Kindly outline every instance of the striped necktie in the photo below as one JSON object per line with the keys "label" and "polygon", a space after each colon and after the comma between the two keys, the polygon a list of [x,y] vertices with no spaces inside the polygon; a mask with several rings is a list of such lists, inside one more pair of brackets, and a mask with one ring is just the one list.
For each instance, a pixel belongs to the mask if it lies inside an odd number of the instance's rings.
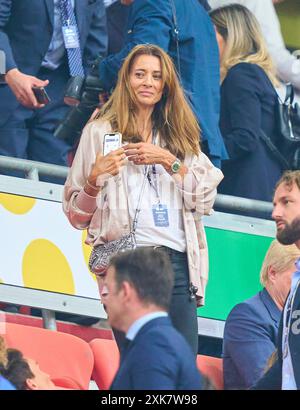
{"label": "striped necktie", "polygon": [[68,62],[70,74],[72,76],[77,76],[84,77],[84,72],[81,53],[79,42],[79,33],[75,15],[71,2],[71,0],[59,0],[59,4],[61,13],[61,17],[64,33],[66,29],[72,30],[73,36],[77,41],[77,46],[71,47],[68,45],[64,34],[64,40],[67,52]]}

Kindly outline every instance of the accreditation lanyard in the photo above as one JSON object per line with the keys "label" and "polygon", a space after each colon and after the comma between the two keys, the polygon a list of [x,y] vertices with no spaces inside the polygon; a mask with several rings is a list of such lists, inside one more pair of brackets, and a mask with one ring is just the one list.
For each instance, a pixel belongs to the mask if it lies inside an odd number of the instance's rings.
{"label": "accreditation lanyard", "polygon": [[[287,301],[287,309],[284,309],[283,316],[283,343],[282,347],[283,355],[284,358],[287,357],[289,349],[289,339],[288,341],[291,323],[292,315],[292,308],[294,301],[295,296],[297,292],[298,288],[300,284],[300,271],[297,270],[294,274],[292,279],[291,292]],[[296,267],[299,268],[300,263],[300,259],[296,263]]]}
{"label": "accreditation lanyard", "polygon": [[[151,168],[152,168],[152,172],[153,180],[152,179],[148,168],[147,176],[148,182],[149,180],[150,187],[154,189],[156,196],[156,202],[157,203],[152,206],[152,213],[154,225],[157,227],[169,227],[169,222],[168,209],[167,205],[161,203],[159,192],[159,187],[156,168],[155,164],[153,164]],[[152,143],[155,145],[156,139],[156,134],[153,135]]]}
{"label": "accreditation lanyard", "polygon": [[160,202],[159,188],[158,184],[156,168],[155,164],[152,165],[152,170],[153,182],[149,171],[147,174],[147,178],[151,187],[152,188],[154,189],[156,196],[157,204],[160,204],[161,200]]}

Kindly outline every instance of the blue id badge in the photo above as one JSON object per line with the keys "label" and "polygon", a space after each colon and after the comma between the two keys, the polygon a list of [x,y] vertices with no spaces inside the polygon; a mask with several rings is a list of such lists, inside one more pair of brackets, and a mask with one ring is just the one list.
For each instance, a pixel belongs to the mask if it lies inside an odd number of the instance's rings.
{"label": "blue id badge", "polygon": [[153,217],[155,226],[160,227],[167,227],[169,226],[168,209],[166,205],[160,204],[156,204],[158,205],[154,205],[152,208]]}
{"label": "blue id badge", "polygon": [[77,31],[75,26],[71,25],[67,26],[64,26],[62,27],[63,31],[63,35],[65,46],[67,49],[74,48],[78,48],[79,46],[79,41]]}

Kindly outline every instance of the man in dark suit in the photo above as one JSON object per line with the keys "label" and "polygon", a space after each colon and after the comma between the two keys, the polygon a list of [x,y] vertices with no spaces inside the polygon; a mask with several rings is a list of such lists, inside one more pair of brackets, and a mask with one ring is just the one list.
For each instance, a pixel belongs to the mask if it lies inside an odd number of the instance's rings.
{"label": "man in dark suit", "polygon": [[102,298],[106,306],[110,324],[117,329],[126,333],[126,340],[121,350],[121,360],[119,369],[111,385],[111,390],[136,390],[140,389],[169,390],[201,390],[201,376],[197,369],[195,359],[191,349],[185,340],[172,325],[167,313],[169,307],[174,279],[174,275],[167,253],[150,248],[139,248],[133,251],[122,253],[112,258],[105,280],[105,285]]}
{"label": "man in dark suit", "polygon": [[164,49],[172,58],[177,68],[183,87],[200,124],[202,132],[203,150],[207,153],[214,164],[220,167],[220,160],[228,158],[226,152],[222,137],[219,129],[220,83],[219,53],[213,26],[207,13],[199,0],[121,0],[125,4],[130,5],[127,27],[127,33],[124,46],[120,52],[104,59],[99,68],[100,79],[104,88],[109,91],[116,83],[118,72],[125,58],[133,47],[139,44],[149,43],[157,45]]}
{"label": "man in dark suit", "polygon": [[[261,380],[255,385],[255,389],[265,389],[300,390],[300,258],[296,263],[296,271],[293,276],[290,292],[285,304],[280,323],[278,343],[277,342],[278,359]],[[272,216],[276,223],[277,229],[277,237],[278,241],[285,245],[295,244],[300,250],[300,170],[295,171],[289,171],[284,174],[277,184],[273,201],[274,207]]]}
{"label": "man in dark suit", "polygon": [[246,389],[252,386],[262,375],[267,366],[268,359],[275,350],[281,313],[291,285],[291,278],[295,269],[295,259],[300,258],[300,251],[295,245],[284,246],[274,239],[265,257],[260,274],[260,280],[264,288],[258,294],[234,307],[228,316],[225,325],[223,343],[223,362],[224,384],[225,389]]}
{"label": "man in dark suit", "polygon": [[[6,54],[6,78],[7,85],[0,87],[0,155],[4,155],[30,159],[63,165],[67,165],[67,154],[70,148],[65,142],[54,137],[53,133],[59,120],[63,118],[69,108],[62,102],[66,86],[70,76],[68,60],[66,50],[67,43],[63,36],[61,8],[63,2],[74,12],[76,23],[67,23],[77,35],[75,41],[73,34],[69,39],[69,48],[80,48],[78,53],[82,55],[83,74],[87,72],[91,64],[99,54],[105,55],[107,44],[105,12],[102,0],[0,0],[0,47]],[[32,91],[32,86],[46,87],[51,100],[46,106],[38,103]]]}

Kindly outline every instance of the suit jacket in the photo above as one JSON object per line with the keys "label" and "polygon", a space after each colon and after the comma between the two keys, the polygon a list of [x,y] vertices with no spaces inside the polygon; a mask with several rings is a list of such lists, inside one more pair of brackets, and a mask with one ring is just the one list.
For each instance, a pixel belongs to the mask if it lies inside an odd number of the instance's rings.
{"label": "suit jacket", "polygon": [[[291,307],[291,323],[289,335],[289,344],[295,380],[296,382],[297,390],[300,390],[300,282],[299,280],[294,300],[294,302]],[[282,384],[282,347],[283,325],[283,317],[281,317],[277,347],[278,353],[278,359],[265,375],[260,379],[254,387],[257,390],[281,390]]]}
{"label": "suit jacket", "polygon": [[[16,0],[0,0],[0,47],[6,52],[6,57],[7,71],[13,68],[17,67],[23,72],[32,75],[36,75],[41,65],[41,63],[49,47],[51,40],[53,31],[54,9],[54,4],[53,0]],[[75,12],[79,31],[80,41],[80,46],[83,52],[83,61],[86,69],[99,53],[105,54],[107,45],[105,12],[103,0],[75,0]]]}
{"label": "suit jacket", "polygon": [[[207,141],[211,157],[222,158],[227,158],[223,141],[219,129],[219,54],[213,26],[207,13],[197,0],[174,0],[179,31],[179,45],[181,80],[183,87],[201,126],[203,140]],[[159,46],[169,53],[178,69],[176,40],[173,14],[170,1],[162,0],[135,0],[130,7],[125,45],[120,52],[105,59],[100,66],[100,78],[104,87],[109,90],[116,84],[118,72],[124,60],[132,48],[138,44],[151,43]]]}
{"label": "suit jacket", "polygon": [[261,376],[266,366],[268,358],[276,348],[276,343],[281,312],[265,288],[262,291],[246,301],[235,306],[230,313],[226,321],[223,342],[223,355],[224,385],[225,389],[246,389],[252,386]]}
{"label": "suit jacket", "polygon": [[135,338],[121,355],[121,361],[119,369],[114,379],[110,388],[112,390],[201,390],[201,377],[199,371],[197,370],[195,358],[189,346],[185,340],[172,325],[169,317],[159,317],[148,322],[140,329]]}
{"label": "suit jacket", "polygon": [[[17,67],[21,72],[31,75],[37,75],[44,57],[48,50],[51,40],[53,32],[54,10],[54,0],[0,0],[0,49],[3,49],[6,55],[6,71]],[[94,59],[100,54],[105,54],[107,45],[106,25],[105,12],[103,0],[75,0],[75,11],[79,32],[80,44],[83,54],[83,64],[86,71]],[[10,104],[10,109],[13,109],[18,103],[7,87],[3,87],[0,91],[0,109],[1,115],[8,115],[8,99]]]}
{"label": "suit jacket", "polygon": [[230,160],[223,162],[222,167],[225,177],[219,188],[219,192],[224,194],[238,196],[267,201],[272,201],[275,185],[281,176],[282,170],[280,165],[261,139],[261,130],[271,138],[276,137],[275,108],[277,101],[276,91],[265,73],[257,64],[239,63],[230,69],[221,86],[221,107],[220,126]]}

